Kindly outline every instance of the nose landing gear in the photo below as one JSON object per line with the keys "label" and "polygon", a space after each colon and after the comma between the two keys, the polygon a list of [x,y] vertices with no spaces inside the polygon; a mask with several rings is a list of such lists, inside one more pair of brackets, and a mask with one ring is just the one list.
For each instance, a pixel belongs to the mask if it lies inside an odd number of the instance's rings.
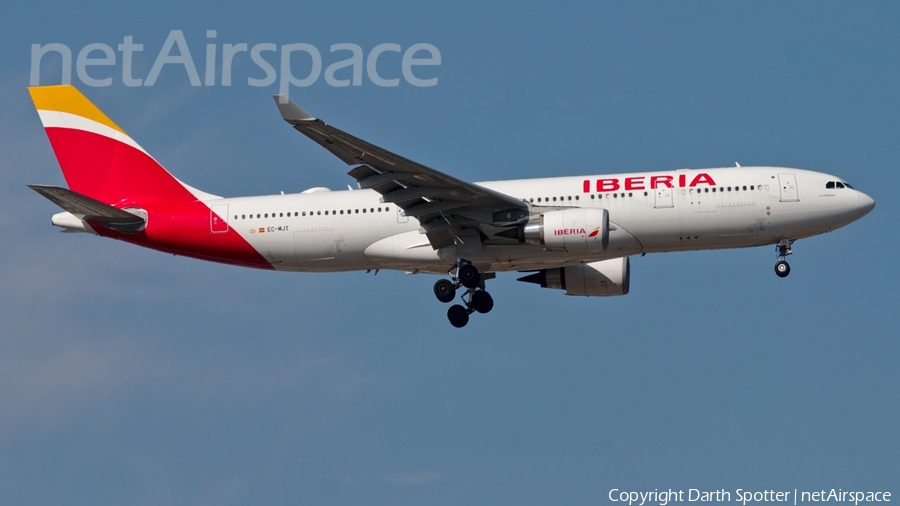
{"label": "nose landing gear", "polygon": [[790,273],[790,266],[785,259],[788,255],[792,254],[791,246],[794,240],[787,239],[783,239],[776,245],[777,257],[777,261],[775,265],[775,269],[776,275],[782,278],[787,277]]}
{"label": "nose landing gear", "polygon": [[434,286],[434,293],[438,300],[445,303],[451,302],[456,296],[457,289],[461,286],[467,289],[461,299],[464,305],[456,304],[450,307],[447,312],[448,319],[453,327],[462,328],[468,323],[469,315],[475,312],[484,314],[490,312],[494,305],[493,298],[484,288],[484,278],[488,276],[482,276],[476,267],[469,262],[460,261],[456,267],[456,271],[451,280],[445,279],[438,280]]}

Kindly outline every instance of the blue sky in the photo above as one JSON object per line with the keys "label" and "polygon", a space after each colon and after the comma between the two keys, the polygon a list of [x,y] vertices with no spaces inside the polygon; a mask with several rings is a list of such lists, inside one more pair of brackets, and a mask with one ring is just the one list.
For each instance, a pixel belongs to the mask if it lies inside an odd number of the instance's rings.
{"label": "blue sky", "polygon": [[[827,489],[898,490],[898,300],[896,171],[900,72],[900,6],[892,3],[557,3],[551,6],[466,2],[440,7],[414,2],[253,3],[242,6],[211,5],[30,2],[7,6],[0,24],[0,277],[0,503],[20,504],[602,504],[610,489]],[[63,43],[75,52],[95,41],[114,47],[130,35],[146,49],[135,57],[134,76],[146,76],[170,30],[182,30],[198,67],[202,67],[207,30],[217,30],[216,44],[311,43],[332,63],[331,44],[354,43],[367,52],[380,43],[431,43],[441,51],[442,65],[421,70],[438,85],[331,87],[321,78],[310,87],[291,89],[291,98],[307,110],[349,132],[462,179],[476,180],[764,164],[807,168],[840,175],[878,201],[873,213],[845,229],[795,243],[789,279],[774,276],[774,248],[654,255],[632,259],[632,293],[612,299],[572,298],[501,275],[489,285],[497,306],[461,331],[451,328],[430,289],[435,277],[397,273],[294,274],[259,272],[174,257],[86,235],[61,235],[48,222],[56,208],[24,186],[64,183],[28,94],[32,44]],[[115,78],[111,87],[81,89],[176,176],[197,188],[227,196],[301,191],[312,186],[346,187],[351,181],[342,162],[284,125],[270,97],[279,86],[250,87],[245,79],[263,74],[246,59],[236,61],[232,86],[192,87],[184,70],[165,68],[154,86],[126,87],[117,67],[91,69]],[[383,77],[400,77],[400,57],[388,54],[380,63]],[[42,82],[60,78],[49,58]]]}

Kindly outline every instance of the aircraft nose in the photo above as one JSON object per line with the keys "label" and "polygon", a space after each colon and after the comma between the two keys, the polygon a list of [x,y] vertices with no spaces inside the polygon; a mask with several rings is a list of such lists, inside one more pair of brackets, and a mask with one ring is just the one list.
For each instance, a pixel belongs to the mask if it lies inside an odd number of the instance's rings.
{"label": "aircraft nose", "polygon": [[875,201],[870,197],[862,192],[858,192],[858,207],[861,217],[869,213],[875,206]]}

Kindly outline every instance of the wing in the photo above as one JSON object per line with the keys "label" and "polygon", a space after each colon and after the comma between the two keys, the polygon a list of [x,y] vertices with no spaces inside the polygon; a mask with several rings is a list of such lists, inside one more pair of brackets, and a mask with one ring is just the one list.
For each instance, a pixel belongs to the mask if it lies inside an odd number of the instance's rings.
{"label": "wing", "polygon": [[482,240],[506,241],[496,237],[496,232],[526,222],[529,216],[529,208],[526,202],[472,183],[465,182],[366,142],[313,117],[282,95],[275,95],[275,101],[283,118],[297,130],[328,150],[347,164],[354,166],[348,173],[362,189],[372,189],[382,195],[382,202],[395,204],[402,209],[405,215],[413,217],[419,221],[433,248],[437,249],[453,244],[464,228],[476,228],[482,233]]}

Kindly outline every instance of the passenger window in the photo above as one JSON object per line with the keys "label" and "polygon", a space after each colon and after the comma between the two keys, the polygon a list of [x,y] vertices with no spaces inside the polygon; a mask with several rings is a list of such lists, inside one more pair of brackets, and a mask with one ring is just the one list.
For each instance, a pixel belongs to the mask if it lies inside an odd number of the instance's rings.
{"label": "passenger window", "polygon": [[557,201],[557,197],[553,197],[553,201],[556,202]]}

